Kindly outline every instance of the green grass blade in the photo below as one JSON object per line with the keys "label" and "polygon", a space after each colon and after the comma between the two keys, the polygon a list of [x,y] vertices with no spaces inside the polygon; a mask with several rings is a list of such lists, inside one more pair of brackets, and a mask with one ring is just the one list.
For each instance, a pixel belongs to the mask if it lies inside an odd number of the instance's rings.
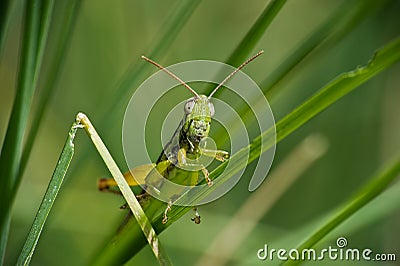
{"label": "green grass blade", "polygon": [[353,90],[379,73],[400,60],[400,38],[397,38],[376,52],[374,56],[367,65],[363,67],[359,67],[352,71],[344,73],[340,75],[321,89],[313,96],[280,121],[277,125],[277,140],[280,141],[292,132],[311,119],[316,115]]}
{"label": "green grass blade", "polygon": [[[277,138],[277,142],[283,140],[284,138],[341,98],[378,73],[396,62],[400,60],[400,38],[399,38],[377,51],[373,58],[366,67],[360,67],[353,71],[342,74],[324,87],[313,96],[277,123],[276,128]],[[262,133],[264,140],[263,150],[261,150],[261,136],[257,137],[249,146],[241,150],[233,156],[230,160],[236,160],[231,173],[232,175],[259,157],[260,151],[264,152],[274,145],[271,139],[271,130],[268,130]],[[198,193],[192,200],[204,197],[213,190],[217,188],[220,182],[225,182],[221,179],[217,179],[213,186]],[[218,167],[214,171],[210,173],[210,178],[215,178],[223,172],[225,162]],[[246,162],[246,155],[249,151],[249,160]],[[171,220],[173,220],[173,210],[170,213]],[[223,177],[228,179],[230,175],[228,174]],[[178,214],[179,217],[183,214]]]}
{"label": "green grass blade", "polygon": [[[400,38],[398,38],[377,51],[367,65],[342,74],[327,84],[315,94],[294,110],[279,121],[276,125],[276,141],[279,142],[290,134],[337,101],[368,80],[400,60]],[[233,166],[231,172],[227,174],[225,173],[222,178],[218,178],[213,186],[199,191],[197,195],[193,196],[193,202],[207,195],[218,187],[222,183],[250,163],[259,157],[260,153],[265,152],[274,145],[273,133],[274,129],[269,129],[253,140],[250,145],[234,154],[230,159]],[[210,178],[214,179],[223,172],[227,161],[219,166],[210,174]],[[245,159],[249,153],[249,161]],[[172,219],[172,211],[170,215]]]}
{"label": "green grass blade", "polygon": [[[256,45],[263,36],[266,31],[273,20],[282,8],[286,2],[286,0],[274,0],[268,3],[268,4],[260,15],[255,22],[230,55],[226,62],[227,64],[238,67],[240,65],[248,58]],[[215,84],[211,84],[207,86],[205,94],[208,96],[215,87]]]}
{"label": "green grass blade", "polygon": [[[38,44],[36,64],[35,65],[33,79],[31,86],[35,89],[37,87],[45,52],[51,22],[53,14],[54,6],[54,0],[49,0],[47,1],[43,1],[43,6],[42,8],[43,12],[39,30]],[[21,162],[19,168],[18,174],[16,176],[16,180],[13,185],[11,192],[12,202],[21,181],[24,168],[25,168],[29,154],[24,156],[25,151],[28,147],[29,151],[32,147],[33,141],[32,137],[34,138],[35,136],[31,136],[31,143],[29,147],[25,145],[23,153],[21,157]],[[33,124],[33,128],[34,127],[38,128],[40,121],[33,121],[39,124]]]}
{"label": "green grass blade", "polygon": [[[377,196],[382,193],[399,174],[400,172],[400,157],[395,160],[386,166],[368,183],[347,203],[342,206],[329,220],[312,234],[300,245],[296,248],[300,252],[304,249],[311,248],[322,239],[330,232],[357,211],[370,202]],[[295,265],[301,263],[300,259],[299,261],[287,261],[286,265]]]}
{"label": "green grass blade", "polygon": [[24,134],[27,124],[33,94],[35,89],[32,85],[34,77],[35,67],[37,56],[37,52],[40,16],[40,6],[38,2],[34,1],[27,1],[25,8],[25,15],[23,36],[20,65],[17,83],[17,90],[6,133],[0,156],[0,175],[2,179],[2,185],[0,188],[0,228],[1,232],[0,255],[0,261],[3,261],[4,257],[9,225],[10,217],[10,207],[11,209],[10,199],[12,198],[11,191],[17,179],[22,151]]}
{"label": "green grass blade", "polygon": [[[224,228],[213,238],[207,246],[207,248],[195,265],[227,265],[234,256],[234,255],[240,248],[244,240],[249,238],[251,233],[260,221],[270,210],[274,205],[285,193],[302,175],[311,166],[322,156],[323,156],[328,148],[327,140],[323,136],[316,134],[312,134],[300,142],[270,173],[268,178],[255,192],[250,194],[228,222],[224,224]],[[257,206],[257,211],[254,211],[254,206]],[[230,239],[229,244],[225,239]],[[232,235],[236,236],[230,240]]]}
{"label": "green grass blade", "polygon": [[[114,161],[100,137],[86,115],[79,113],[77,116],[77,120],[85,129],[110,172],[117,183],[120,190],[131,210],[146,238],[150,246],[160,265],[172,265],[172,264],[159,239],[149,220],[139,202],[136,198],[123,175]],[[116,264],[115,260],[112,264]]]}
{"label": "green grass blade", "polygon": [[[48,74],[43,79],[43,90],[40,94],[44,96],[39,97],[38,110],[33,114],[32,125],[29,131],[23,151],[21,161],[19,178],[23,175],[26,166],[32,150],[36,136],[42,121],[44,113],[45,113],[49,102],[52,98],[53,92],[65,62],[67,51],[71,38],[72,31],[74,27],[80,6],[81,1],[77,0],[68,1],[68,4],[63,13],[63,17],[59,19],[57,23],[62,24],[61,29],[56,33],[59,35],[53,38],[58,43],[55,45],[57,48],[53,55],[47,55],[51,60]],[[14,193],[18,186],[18,182],[14,187]]]}
{"label": "green grass blade", "polygon": [[[271,74],[268,74],[266,79],[261,83],[260,87],[264,94],[269,99],[273,99],[277,91],[276,89],[278,84],[291,73],[291,71],[300,65],[306,57],[311,55],[315,56],[317,53],[312,53],[317,48],[331,46],[333,45],[342,38],[373,12],[377,12],[391,1],[376,1],[370,2],[366,1],[355,4],[351,2],[346,1],[339,7],[337,11],[303,41]],[[242,105],[237,112],[243,117],[250,115],[252,111]],[[218,138],[222,137],[223,131],[219,130],[213,134]]]}
{"label": "green grass blade", "polygon": [[242,39],[241,41],[232,53],[226,63],[234,66],[238,66],[245,61],[252,51],[260,39],[262,38],[268,27],[279,12],[282,8],[286,2],[286,0],[274,0],[269,2],[267,6],[250,29]]}
{"label": "green grass blade", "polygon": [[322,44],[325,40],[329,39],[327,44],[332,45],[343,37],[352,30],[372,12],[376,12],[385,5],[389,3],[388,1],[369,1],[357,2],[357,3],[345,1],[325,22],[316,29],[300,44],[296,48],[266,79],[262,82],[260,86],[266,95],[270,97],[277,85],[282,80],[313,51]]}
{"label": "green grass blade", "polygon": [[73,143],[78,127],[76,121],[71,128],[63,149],[54,172],[42,201],[24,245],[22,250],[18,259],[17,265],[27,265],[29,264],[37,244],[42,230],[52,207],[55,201],[59,191],[62,184],[70,163],[74,154],[74,143]]}
{"label": "green grass blade", "polygon": [[71,128],[56,167],[33,223],[22,250],[18,259],[17,265],[29,265],[43,228],[63,182],[64,178],[74,154],[74,141],[76,134],[78,128],[85,128],[93,143],[118,184],[119,187],[142,229],[160,265],[172,265],[169,259],[148,219],[135,196],[126,182],[121,172],[109,153],[107,149],[86,115],[79,113]]}
{"label": "green grass blade", "polygon": [[[394,180],[392,184],[369,203],[356,212],[345,221],[328,234],[323,240],[316,244],[317,247],[330,240],[337,239],[337,235],[347,235],[356,234],[357,232],[361,232],[366,228],[374,224],[383,222],[399,211],[400,209],[398,202],[400,202],[400,182]],[[319,223],[312,228],[317,228],[327,220],[326,217]],[[291,243],[301,243],[301,239],[299,237],[296,242],[292,241]],[[302,233],[302,240],[306,234]],[[328,217],[332,217],[334,212]],[[312,230],[308,230],[309,233]]]}
{"label": "green grass blade", "polygon": [[[340,75],[325,86],[309,99],[277,123],[276,128],[278,142],[282,140],[301,126],[356,88],[382,71],[400,60],[400,38],[397,38],[376,52],[374,56],[366,66],[358,68],[354,70]],[[235,162],[231,172],[222,178],[216,179],[213,186],[200,191],[195,195],[191,195],[194,201],[198,199],[203,198],[234,174],[256,159],[257,159],[261,152],[268,150],[273,144],[272,131],[270,130],[262,133],[263,141],[263,150],[261,150],[261,136],[257,137],[249,146],[241,150],[232,156],[230,160]],[[100,261],[107,257],[111,257],[118,262],[122,262],[128,260],[126,252],[131,252],[132,257],[135,253],[131,247],[134,246],[136,251],[138,246],[145,246],[144,238],[138,237],[137,226],[132,218],[126,225],[112,240],[112,245],[109,245],[99,253],[97,259]],[[153,220],[153,224],[157,232],[161,232],[172,223],[184,215],[191,207],[174,206],[169,213],[169,221],[166,225],[162,224],[162,216],[158,216]],[[222,173],[226,163],[223,163],[212,172],[210,174],[210,178],[216,178]],[[247,160],[247,152],[249,152],[249,159]],[[125,256],[124,260],[118,256]]]}

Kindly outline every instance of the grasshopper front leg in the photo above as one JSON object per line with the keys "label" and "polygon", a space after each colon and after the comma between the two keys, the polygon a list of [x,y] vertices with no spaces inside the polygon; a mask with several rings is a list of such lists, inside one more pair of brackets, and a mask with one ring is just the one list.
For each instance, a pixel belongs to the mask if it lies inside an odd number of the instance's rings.
{"label": "grasshopper front leg", "polygon": [[200,167],[201,170],[204,175],[207,182],[208,186],[212,186],[213,185],[213,181],[209,178],[209,173],[205,166],[201,164],[197,164],[187,163],[186,158],[186,150],[183,148],[181,148],[178,152],[178,161],[179,165],[183,166],[194,167]]}
{"label": "grasshopper front leg", "polygon": [[205,149],[201,149],[201,153],[206,156],[215,158],[217,160],[223,162],[227,160],[230,156],[228,152],[221,150],[215,150]]}
{"label": "grasshopper front leg", "polygon": [[[201,149],[200,150],[201,154],[206,156],[214,158],[219,161],[223,162],[228,159],[229,159],[230,156],[228,152],[221,150],[220,150]],[[202,171],[205,176],[209,186],[210,186],[214,183],[212,181],[209,177],[208,178],[209,174],[208,170],[204,167],[203,166]],[[197,214],[197,211],[196,212]]]}
{"label": "grasshopper front leg", "polygon": [[[200,165],[200,170],[201,170],[209,187],[213,185],[213,181],[209,178],[209,173],[205,166],[201,164],[195,164],[189,163],[187,162],[186,151],[183,147],[178,152],[178,163],[180,166],[195,167],[199,167]],[[229,153],[225,151],[221,150],[217,150],[201,149],[200,151],[203,155],[217,159],[219,161],[223,162],[228,159],[229,159]],[[168,212],[170,211],[174,201],[170,201],[167,206],[164,212],[163,217],[163,221],[161,221],[165,224],[168,220]],[[200,221],[200,216],[197,210],[197,207],[194,207],[195,215],[195,217],[191,219],[197,224],[199,224],[201,220]]]}

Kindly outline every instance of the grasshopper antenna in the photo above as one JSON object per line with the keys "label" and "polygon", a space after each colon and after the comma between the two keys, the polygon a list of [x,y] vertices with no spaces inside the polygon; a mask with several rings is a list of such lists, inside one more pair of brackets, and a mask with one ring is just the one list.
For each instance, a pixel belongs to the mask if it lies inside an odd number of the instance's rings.
{"label": "grasshopper antenna", "polygon": [[250,58],[243,63],[230,74],[214,89],[208,97],[208,99],[211,99],[212,95],[223,85],[232,77],[240,70],[252,61],[262,54],[264,51],[262,50],[255,55]]}
{"label": "grasshopper antenna", "polygon": [[154,61],[144,56],[141,56],[141,58],[150,63],[154,65],[165,72],[172,77],[177,80],[190,91],[198,98],[200,98],[200,96],[196,93],[197,92],[193,89],[186,83],[181,79],[167,69],[162,66]]}

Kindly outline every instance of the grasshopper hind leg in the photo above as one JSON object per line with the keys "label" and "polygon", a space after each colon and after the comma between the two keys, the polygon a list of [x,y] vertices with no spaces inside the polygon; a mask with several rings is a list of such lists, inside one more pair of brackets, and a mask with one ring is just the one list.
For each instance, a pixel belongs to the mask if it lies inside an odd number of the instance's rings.
{"label": "grasshopper hind leg", "polygon": [[[168,215],[167,215],[170,210],[171,210],[173,203],[174,202],[170,201],[167,206],[164,212],[163,217],[162,223],[165,224],[168,222]],[[198,212],[198,208],[196,207],[193,208],[193,209],[195,212],[195,216],[192,218],[190,219],[196,224],[200,224],[201,220],[200,218],[201,218]]]}

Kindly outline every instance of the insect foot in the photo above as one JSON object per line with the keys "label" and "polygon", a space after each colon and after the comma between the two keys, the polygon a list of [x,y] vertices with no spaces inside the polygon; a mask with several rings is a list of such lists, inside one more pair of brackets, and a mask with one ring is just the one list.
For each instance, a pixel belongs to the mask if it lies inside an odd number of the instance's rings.
{"label": "insect foot", "polygon": [[173,201],[170,201],[167,206],[164,212],[162,223],[165,224],[167,223],[168,219],[167,213],[171,210],[172,202]]}
{"label": "insect foot", "polygon": [[194,208],[195,213],[195,217],[190,219],[196,223],[194,224],[200,224],[201,220],[199,219],[201,218],[197,210],[197,208]]}
{"label": "insect foot", "polygon": [[165,213],[162,221],[163,224],[166,224],[168,222],[168,218],[166,214]]}
{"label": "insect foot", "polygon": [[219,161],[223,162],[229,159],[230,157],[229,153],[225,151],[218,151],[215,155],[215,159],[217,159]]}

